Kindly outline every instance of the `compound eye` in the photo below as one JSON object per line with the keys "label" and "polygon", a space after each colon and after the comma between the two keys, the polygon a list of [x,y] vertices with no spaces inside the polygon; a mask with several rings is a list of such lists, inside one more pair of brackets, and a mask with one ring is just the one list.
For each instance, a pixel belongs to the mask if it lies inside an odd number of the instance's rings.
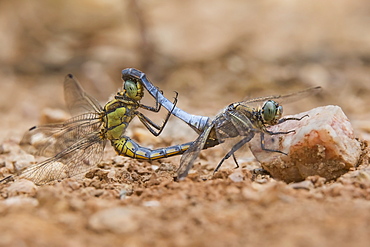
{"label": "compound eye", "polygon": [[135,99],[138,93],[138,89],[136,83],[134,81],[130,80],[126,80],[124,84],[124,88],[127,93],[127,94],[130,98]]}
{"label": "compound eye", "polygon": [[279,106],[278,105],[276,114],[275,119],[277,120],[281,118],[283,113],[283,107],[281,106]]}
{"label": "compound eye", "polygon": [[237,104],[233,103],[234,104],[230,104],[227,108],[228,111],[233,111],[237,108]]}
{"label": "compound eye", "polygon": [[262,115],[265,122],[269,123],[273,122],[274,119],[275,121],[275,116],[276,118],[278,108],[277,107],[277,103],[271,100],[269,100],[265,102],[262,108]]}

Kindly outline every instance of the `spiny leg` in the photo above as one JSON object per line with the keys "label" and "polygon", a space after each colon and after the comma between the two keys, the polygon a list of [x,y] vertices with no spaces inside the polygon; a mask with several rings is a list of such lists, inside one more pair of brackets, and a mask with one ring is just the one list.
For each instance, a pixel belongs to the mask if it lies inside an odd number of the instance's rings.
{"label": "spiny leg", "polygon": [[[155,112],[159,112],[162,106],[159,101],[158,99],[158,95],[161,94],[163,95],[163,91],[161,90],[157,87],[156,86],[157,90],[156,96],[155,98],[156,102],[155,107],[153,107],[145,105],[143,105],[139,106],[147,110]],[[175,97],[177,98],[177,94]],[[176,94],[178,93],[176,92],[175,92]]]}
{"label": "spiny leg", "polygon": [[[156,87],[157,90],[156,95],[154,98],[155,98],[156,104],[155,102],[155,107],[145,105],[141,104],[140,103],[140,107],[149,111],[155,112],[159,112],[162,106],[159,100],[158,99],[160,94],[163,95],[163,91]],[[175,95],[175,97],[177,101],[178,94],[175,90],[176,97]],[[173,104],[176,104],[174,101]]]}
{"label": "spiny leg", "polygon": [[[156,87],[149,81],[144,73],[136,69],[132,68],[129,68],[122,70],[122,80],[133,79],[138,80],[142,83],[144,87],[150,94],[153,97],[158,101],[160,105],[167,109],[169,112],[173,107],[173,103],[170,101],[159,92],[157,87]],[[186,112],[181,109],[176,107],[173,111],[172,114],[180,119],[186,123],[192,128],[200,135],[204,130],[209,125],[211,121],[209,117],[202,116],[190,114]]]}
{"label": "spiny leg", "polygon": [[239,168],[239,164],[236,158],[235,153],[232,154],[232,155],[234,162],[236,166],[235,168],[237,168],[235,169]]}
{"label": "spiny leg", "polygon": [[[174,99],[173,106],[173,108],[168,113],[164,121],[161,126],[160,126],[155,123],[150,119],[143,114],[139,112],[136,113],[139,119],[150,132],[155,136],[159,136],[163,130],[169,119],[172,114],[172,111],[175,109],[177,102],[178,93],[176,92],[175,91],[176,95]],[[154,130],[154,128],[158,130],[159,131]]]}
{"label": "spiny leg", "polygon": [[303,118],[308,117],[310,116],[306,114],[306,115],[303,116],[299,118],[292,117],[288,118],[281,118],[278,122],[278,124],[283,123],[283,122],[292,120],[301,121]]}
{"label": "spiny leg", "polygon": [[[275,152],[280,153],[286,155],[288,154],[279,150],[269,149],[265,147],[264,133],[262,132],[261,131],[260,138],[261,146],[262,150],[271,152]],[[278,124],[282,123],[286,121],[293,120],[299,121],[306,117],[310,117],[307,114],[299,118],[293,118],[295,117],[287,118],[283,118],[279,120]],[[284,134],[295,133],[295,130],[293,130],[282,132],[274,132],[266,130],[266,134],[267,133],[270,135],[275,135]]]}
{"label": "spiny leg", "polygon": [[221,166],[223,162],[231,156],[233,156],[235,162],[237,166],[237,168],[239,167],[238,163],[234,154],[234,153],[247,143],[253,138],[253,135],[252,135],[244,138],[234,145],[232,148],[224,157],[219,163],[216,168],[215,167],[214,173],[218,171],[218,170]]}
{"label": "spiny leg", "polygon": [[[264,133],[262,131],[260,134],[260,139],[261,149],[265,151],[280,153],[286,155],[288,154],[279,150],[269,149],[265,147]],[[288,134],[296,131],[294,130],[290,130],[292,131],[284,132],[269,132],[267,133],[271,135],[284,134]]]}

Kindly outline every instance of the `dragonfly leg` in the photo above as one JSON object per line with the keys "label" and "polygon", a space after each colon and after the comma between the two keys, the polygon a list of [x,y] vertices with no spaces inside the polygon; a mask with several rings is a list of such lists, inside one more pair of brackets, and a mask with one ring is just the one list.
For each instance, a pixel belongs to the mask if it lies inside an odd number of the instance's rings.
{"label": "dragonfly leg", "polygon": [[9,175],[5,177],[0,180],[0,183],[2,183],[6,181],[7,182],[12,178],[14,177],[11,175]]}
{"label": "dragonfly leg", "polygon": [[[169,119],[172,114],[172,112],[176,106],[177,102],[177,98],[178,94],[176,92],[176,96],[173,103],[173,107],[171,111],[169,111],[164,121],[161,126],[160,126],[155,123],[150,119],[141,113],[139,112],[136,113],[139,119],[150,132],[155,136],[159,136],[163,130]],[[153,127],[158,130],[159,131],[154,130]]]}
{"label": "dragonfly leg", "polygon": [[[150,106],[146,105],[140,104],[140,108],[146,109],[146,110],[154,112],[159,112],[162,106],[159,100],[158,101],[159,95],[163,95],[163,91],[157,89],[157,95],[154,97],[156,101],[155,107]],[[174,99],[175,99],[173,103],[172,101],[173,108],[174,108],[177,102],[178,94],[175,90],[175,95]]]}
{"label": "dragonfly leg", "polygon": [[[269,149],[265,147],[264,133],[262,131],[260,134],[260,139],[261,149],[265,151],[280,153],[286,155],[288,154],[279,150]],[[274,134],[285,134],[290,133],[295,131],[293,129],[292,131],[284,132],[271,132]]]}
{"label": "dragonfly leg", "polygon": [[[295,130],[291,130],[283,132],[274,132],[266,130],[264,131],[270,135],[275,135],[284,134],[295,133]],[[262,131],[261,134],[263,133]]]}
{"label": "dragonfly leg", "polygon": [[[265,148],[264,134],[262,131],[260,136],[261,138],[261,146],[262,150],[266,151],[275,152],[287,155],[286,153],[282,152],[282,151]],[[295,133],[295,130],[291,130],[282,132],[273,132],[265,129],[265,132],[269,134],[270,135],[275,135],[284,134]],[[283,118],[279,120],[278,124],[282,123],[286,121],[292,120],[296,120],[299,121],[306,117],[310,117],[307,114],[299,118]]]}
{"label": "dragonfly leg", "polygon": [[278,121],[278,124],[282,123],[286,121],[292,120],[296,120],[299,121],[306,117],[308,117],[310,116],[306,114],[306,115],[303,116],[299,118],[289,117],[291,118],[283,118]]}
{"label": "dragonfly leg", "polygon": [[122,80],[132,79],[139,80],[150,94],[158,101],[160,105],[161,105],[169,111],[173,108],[172,114],[180,119],[186,123],[195,130],[199,134],[208,126],[211,121],[209,117],[194,115],[188,113],[179,108],[173,106],[173,103],[163,96],[163,94],[149,81],[144,73],[136,69],[132,68],[129,68],[122,70]]}
{"label": "dragonfly leg", "polygon": [[[140,107],[147,110],[155,112],[159,112],[162,106],[159,102],[158,100],[158,96],[154,97],[156,101],[155,107],[150,106],[141,104]],[[163,94],[163,91],[158,89],[157,87],[157,95],[162,94]],[[175,97],[177,98],[177,92]]]}
{"label": "dragonfly leg", "polygon": [[154,149],[154,150],[147,148],[141,146],[129,137],[124,136],[120,139],[116,140],[113,139],[111,143],[117,153],[117,154],[137,159],[148,160],[155,160],[182,154],[190,147],[193,142],[189,142],[184,144],[169,146],[169,147]]}
{"label": "dragonfly leg", "polygon": [[239,168],[239,164],[236,158],[235,153],[233,153],[232,156],[236,166],[236,169]]}
{"label": "dragonfly leg", "polygon": [[216,168],[215,167],[214,173],[218,171],[221,166],[223,162],[231,156],[233,156],[235,162],[237,166],[238,169],[239,165],[234,154],[234,153],[248,142],[254,137],[252,136],[247,136],[234,145],[232,148],[224,157],[219,163]]}

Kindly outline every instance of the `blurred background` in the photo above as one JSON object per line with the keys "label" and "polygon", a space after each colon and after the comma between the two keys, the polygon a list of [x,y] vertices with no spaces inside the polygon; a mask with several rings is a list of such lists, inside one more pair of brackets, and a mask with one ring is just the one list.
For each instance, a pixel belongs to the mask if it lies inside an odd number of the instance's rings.
{"label": "blurred background", "polygon": [[[0,134],[0,139],[20,138],[23,132],[33,125],[40,123],[43,112],[46,108],[65,110],[63,95],[63,81],[66,73],[73,73],[79,80],[87,92],[104,104],[122,85],[120,73],[123,68],[132,67],[142,70],[154,84],[162,89],[170,99],[176,90],[179,94],[179,107],[191,113],[212,116],[230,103],[251,97],[288,93],[314,86],[323,86],[324,93],[285,107],[288,113],[294,113],[322,105],[332,104],[341,106],[352,122],[359,137],[368,138],[370,130],[370,98],[370,2],[365,0],[351,1],[336,0],[286,1],[269,0],[253,1],[237,0],[189,1],[129,0],[83,0],[79,1],[63,0],[0,0],[0,7]],[[172,124],[167,135],[180,132]]]}

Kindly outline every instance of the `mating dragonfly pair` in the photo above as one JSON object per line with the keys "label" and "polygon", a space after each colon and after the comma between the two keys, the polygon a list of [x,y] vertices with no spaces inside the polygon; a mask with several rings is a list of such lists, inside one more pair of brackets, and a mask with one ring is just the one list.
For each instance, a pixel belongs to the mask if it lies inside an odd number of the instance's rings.
{"label": "mating dragonfly pair", "polygon": [[[182,179],[187,176],[201,150],[215,146],[222,143],[227,139],[235,140],[235,144],[218,165],[216,171],[224,161],[233,155],[235,161],[234,153],[253,138],[256,133],[260,133],[262,150],[282,153],[281,151],[268,149],[264,145],[264,134],[274,135],[294,132],[294,130],[283,132],[272,132],[267,129],[268,126],[275,125],[290,120],[301,120],[301,118],[282,118],[282,106],[273,100],[284,100],[290,98],[301,98],[319,91],[321,87],[311,88],[297,93],[281,96],[272,96],[254,99],[231,104],[212,120],[208,117],[193,115],[186,112],[177,107],[177,92],[173,103],[164,96],[161,91],[151,83],[141,71],[132,68],[122,70],[123,88],[103,107],[91,96],[86,93],[72,75],[67,75],[64,83],[65,99],[69,110],[74,117],[63,123],[38,126],[33,127],[26,133],[21,141],[21,146],[37,155],[52,157],[42,162],[26,168],[18,177],[29,179],[38,184],[42,184],[81,174],[92,168],[101,161],[106,142],[110,141],[117,154],[143,160],[154,160],[176,155],[183,154],[178,171],[177,178]],[[147,129],[155,136],[159,136],[172,114],[186,123],[198,133],[199,137],[193,142],[152,150],[141,146],[124,134],[126,129],[133,118],[137,116]],[[167,109],[168,113],[162,125],[158,125],[137,110],[143,109],[155,112],[159,111],[162,106]],[[139,103],[144,95],[144,87],[153,96],[156,102],[155,108]],[[261,107],[251,107],[250,104],[264,102]]]}

